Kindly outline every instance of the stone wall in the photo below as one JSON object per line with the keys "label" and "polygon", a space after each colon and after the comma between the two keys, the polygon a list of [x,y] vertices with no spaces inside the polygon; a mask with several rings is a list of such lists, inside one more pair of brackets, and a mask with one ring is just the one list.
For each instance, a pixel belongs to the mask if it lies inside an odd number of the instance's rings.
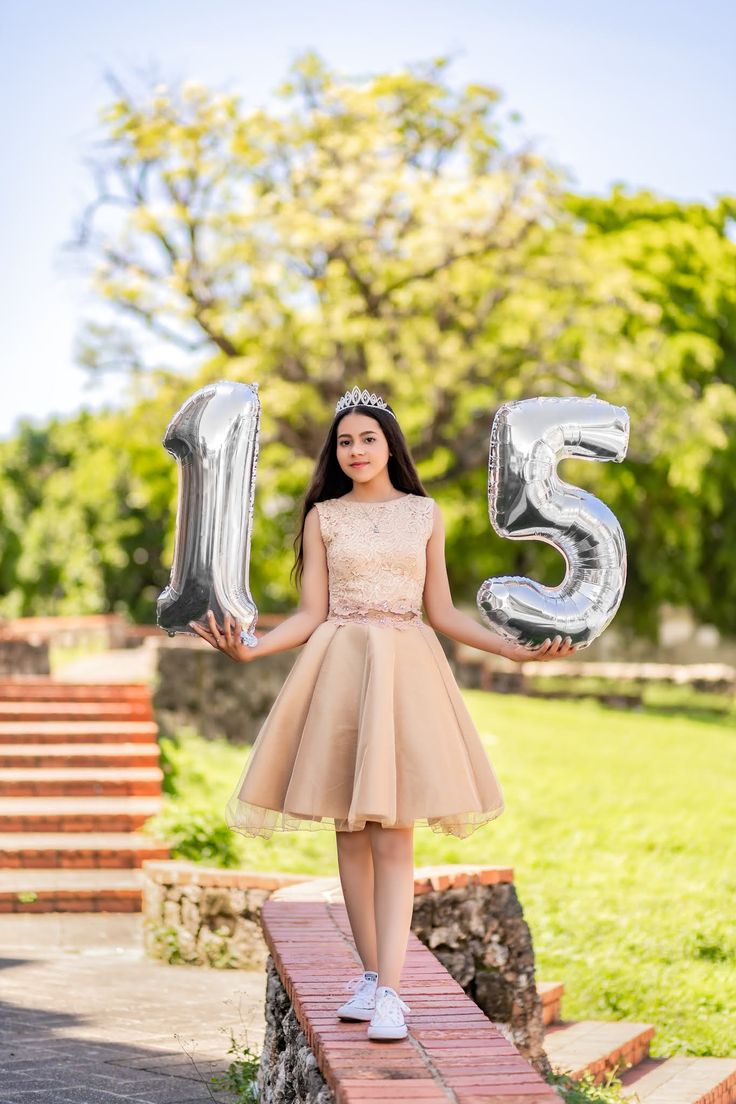
{"label": "stone wall", "polygon": [[499,882],[495,884],[468,884],[432,890],[415,896],[411,929],[446,968],[448,972],[518,1050],[543,1076],[548,1070],[543,1044],[544,1030],[541,1001],[536,989],[534,955],[531,935],[513,882]]}
{"label": "stone wall", "polygon": [[302,1030],[272,958],[269,953],[266,965],[265,1031],[258,1076],[259,1104],[334,1104],[334,1095],[325,1082],[319,1070],[315,1056]]}
{"label": "stone wall", "polygon": [[31,676],[44,676],[50,674],[49,655],[48,643],[33,643],[29,641],[18,639],[0,639],[0,677]]}
{"label": "stone wall", "polygon": [[133,646],[137,641],[129,641],[130,634],[140,635],[140,627],[134,626],[118,613],[104,614],[41,616],[10,619],[1,627],[6,635],[34,643],[44,643],[62,647],[89,649],[109,649]]}
{"label": "stone wall", "polygon": [[[498,1028],[543,1077],[550,1070],[543,1047],[544,1033],[542,1003],[536,989],[532,940],[513,882],[513,871],[507,867],[466,864],[450,864],[416,868],[411,929]],[[144,941],[147,954],[172,963],[206,964],[214,967],[260,969],[267,965],[268,953],[259,923],[263,901],[274,892],[281,898],[304,899],[306,887],[315,899],[341,900],[339,879],[209,868],[171,860],[144,860]]]}
{"label": "stone wall", "polygon": [[238,664],[200,640],[181,635],[174,638],[164,638],[158,643],[156,684],[153,701],[156,718],[163,732],[174,733],[181,726],[193,726],[205,739],[225,738],[235,744],[253,743],[287,675],[296,661],[300,648],[263,657],[251,664]]}
{"label": "stone wall", "polygon": [[276,889],[306,880],[304,876],[275,873],[252,872],[202,867],[192,863],[170,860],[143,860],[143,931],[145,952],[151,957],[161,959],[171,964],[206,965],[221,968],[263,969],[268,954],[260,926],[260,910],[264,900]]}

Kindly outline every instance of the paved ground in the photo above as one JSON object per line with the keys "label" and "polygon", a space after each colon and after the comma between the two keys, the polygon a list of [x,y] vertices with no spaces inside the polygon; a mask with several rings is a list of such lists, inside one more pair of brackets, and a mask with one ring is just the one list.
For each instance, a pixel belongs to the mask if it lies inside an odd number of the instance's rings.
{"label": "paved ground", "polygon": [[200,1104],[214,1101],[231,1104],[237,1097],[209,1087],[209,1076],[223,1073],[233,1059],[228,1053],[232,1035],[260,1052],[263,1038],[264,973],[182,966],[168,966],[145,957],[142,950],[142,915],[106,914],[51,914],[0,915],[0,1104]]}
{"label": "paved ground", "polygon": [[62,664],[57,664],[53,672],[53,677],[63,682],[102,682],[106,683],[135,682],[151,682],[155,674],[157,659],[157,652],[154,645],[145,643],[136,648],[111,650],[94,653]]}

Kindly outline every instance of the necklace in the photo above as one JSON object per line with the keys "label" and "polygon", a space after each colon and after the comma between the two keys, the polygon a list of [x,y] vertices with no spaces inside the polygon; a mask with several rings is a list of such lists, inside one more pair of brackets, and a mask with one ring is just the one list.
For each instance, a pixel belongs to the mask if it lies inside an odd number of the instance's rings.
{"label": "necklace", "polygon": [[[374,517],[369,517],[369,521],[371,522],[372,526],[373,532],[378,534],[380,531],[377,525]],[[365,513],[365,507],[361,506],[361,510]]]}
{"label": "necklace", "polygon": [[[359,506],[361,510],[368,519],[372,527],[372,531],[378,535],[381,531],[376,522],[375,517],[365,513],[365,506],[356,500],[348,500],[349,502],[353,501]],[[392,499],[381,502],[374,503],[373,505],[383,505],[389,502],[399,501],[398,497],[397,499]],[[399,497],[404,498],[408,496],[406,494]]]}

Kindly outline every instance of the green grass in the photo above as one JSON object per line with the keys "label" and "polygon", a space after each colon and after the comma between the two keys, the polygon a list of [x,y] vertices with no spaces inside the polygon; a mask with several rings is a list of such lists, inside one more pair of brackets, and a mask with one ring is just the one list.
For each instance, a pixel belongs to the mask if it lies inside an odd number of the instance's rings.
{"label": "green grass", "polygon": [[[502,816],[461,841],[419,827],[415,833],[415,864],[468,861],[510,865],[534,942],[538,979],[564,981],[563,1018],[624,1019],[652,1023],[658,1029],[651,1046],[652,1055],[736,1055],[736,933],[733,922],[736,885],[736,730],[732,720],[613,710],[589,701],[575,703],[462,691],[505,793],[507,807]],[[257,869],[337,874],[333,831],[275,833],[271,840],[245,839],[226,829],[227,842],[218,854],[223,808],[241,773],[249,748],[202,741],[189,731],[180,742],[162,740],[171,813],[182,825],[199,808],[215,834],[212,852],[202,860]]]}

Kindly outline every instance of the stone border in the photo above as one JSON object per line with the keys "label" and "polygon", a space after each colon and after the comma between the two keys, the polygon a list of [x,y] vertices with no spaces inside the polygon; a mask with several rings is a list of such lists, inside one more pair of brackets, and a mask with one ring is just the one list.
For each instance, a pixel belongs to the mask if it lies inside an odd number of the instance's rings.
{"label": "stone border", "polygon": [[298,887],[274,895],[263,905],[262,920],[265,938],[289,1004],[285,1006],[280,988],[269,986],[266,999],[275,1002],[270,1016],[268,1006],[259,1084],[270,1104],[304,1104],[303,1096],[295,1096],[289,1081],[299,1081],[308,1101],[319,1100],[325,1086],[319,1082],[310,1084],[311,1056],[315,1057],[322,1079],[339,1103],[349,1101],[396,1104],[397,1099],[420,1099],[437,1104],[509,1096],[519,1104],[559,1104],[558,1095],[535,1064],[530,1063],[463,990],[414,932],[409,932],[406,959],[402,968],[402,992],[411,1008],[408,1037],[385,1048],[367,1040],[365,1023],[342,1023],[335,1018],[335,1009],[345,998],[345,982],[361,970],[344,902],[316,898],[305,882],[301,900]]}
{"label": "stone border", "polygon": [[[513,868],[479,864],[444,864],[415,868],[415,901],[410,928],[500,1031],[543,1076],[549,1069],[543,1046],[544,1035],[543,1006],[536,988],[532,940],[513,882]],[[215,868],[174,860],[143,860],[144,945],[147,954],[172,964],[207,965],[222,968],[266,969],[269,955],[261,928],[261,910],[265,899],[343,902],[339,878]]]}

